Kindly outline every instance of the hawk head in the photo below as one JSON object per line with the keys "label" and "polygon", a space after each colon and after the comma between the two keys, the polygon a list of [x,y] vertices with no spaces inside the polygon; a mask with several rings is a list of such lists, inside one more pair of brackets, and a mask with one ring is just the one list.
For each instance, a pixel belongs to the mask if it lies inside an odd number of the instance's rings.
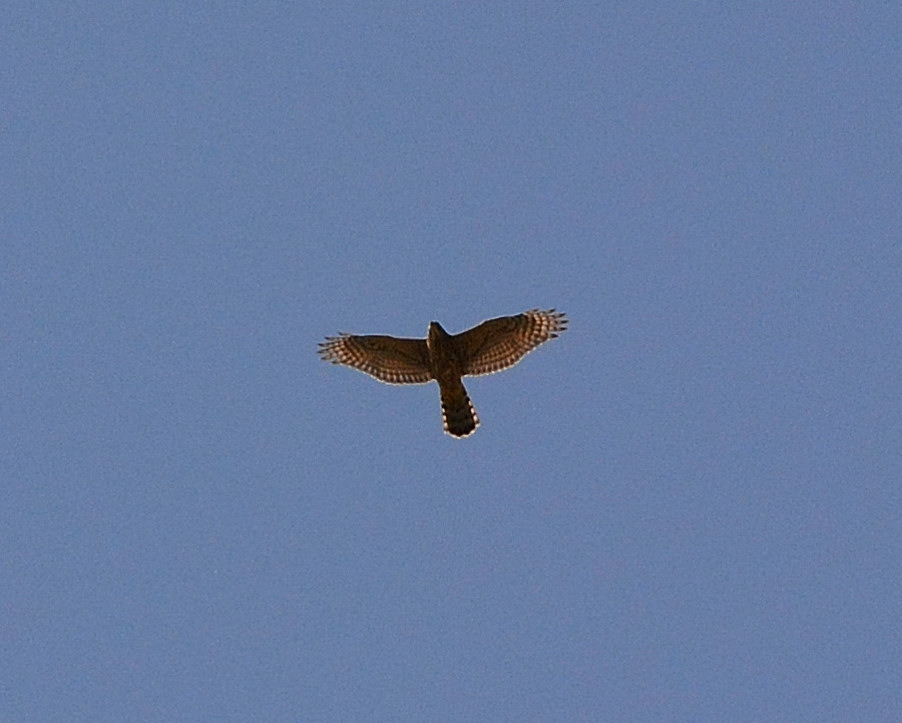
{"label": "hawk head", "polygon": [[430,350],[434,350],[439,345],[443,342],[448,340],[450,336],[438,322],[433,321],[429,324],[427,334],[427,346]]}

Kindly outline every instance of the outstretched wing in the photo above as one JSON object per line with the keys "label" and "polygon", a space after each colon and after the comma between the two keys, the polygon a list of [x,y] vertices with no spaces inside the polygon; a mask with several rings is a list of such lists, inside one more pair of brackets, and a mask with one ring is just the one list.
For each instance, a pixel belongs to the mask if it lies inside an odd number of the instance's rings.
{"label": "outstretched wing", "polygon": [[566,315],[553,309],[547,310],[534,309],[518,315],[497,318],[486,321],[473,328],[455,336],[455,341],[463,351],[464,357],[463,374],[468,375],[479,375],[497,372],[513,366],[529,352],[566,329],[567,321]]}
{"label": "outstretched wing", "polygon": [[429,367],[429,355],[425,339],[411,339],[377,335],[354,335],[343,333],[335,337],[327,337],[325,341],[320,343],[318,352],[323,360],[336,364],[342,364],[359,370],[385,383],[398,384],[408,384],[425,383],[432,379]]}

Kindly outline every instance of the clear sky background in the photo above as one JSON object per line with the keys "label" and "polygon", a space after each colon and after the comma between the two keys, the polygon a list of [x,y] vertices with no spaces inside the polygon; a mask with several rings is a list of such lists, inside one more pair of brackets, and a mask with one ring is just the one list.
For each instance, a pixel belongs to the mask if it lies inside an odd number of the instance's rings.
{"label": "clear sky background", "polygon": [[[902,707],[902,10],[896,2],[599,3],[6,3],[0,11],[0,476],[0,720],[511,720],[900,720]],[[452,332],[534,307],[562,309],[571,329],[502,374],[467,381],[483,426],[460,442],[443,434],[437,386],[392,387],[317,359],[316,342],[339,331],[422,336],[433,319]]]}

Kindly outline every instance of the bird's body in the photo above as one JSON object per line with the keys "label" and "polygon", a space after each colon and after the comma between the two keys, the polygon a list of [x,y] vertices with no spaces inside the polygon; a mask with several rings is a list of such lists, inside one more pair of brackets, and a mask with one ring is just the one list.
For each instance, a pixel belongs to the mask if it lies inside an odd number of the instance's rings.
{"label": "bird's body", "polygon": [[446,332],[438,322],[431,322],[428,329],[427,344],[430,362],[430,372],[439,385],[444,427],[447,432],[453,436],[460,437],[466,436],[474,432],[479,423],[475,408],[470,400],[462,380],[464,373],[464,355],[453,337]]}
{"label": "bird's body", "polygon": [[319,353],[325,361],[350,366],[366,373],[383,382],[397,384],[425,383],[434,379],[439,384],[445,431],[456,437],[468,436],[478,427],[479,420],[462,381],[463,376],[488,374],[503,370],[517,363],[526,354],[566,329],[567,317],[553,309],[545,311],[536,309],[517,315],[491,319],[457,335],[449,335],[438,322],[430,322],[426,339],[414,339],[386,336],[342,334],[320,343]]}

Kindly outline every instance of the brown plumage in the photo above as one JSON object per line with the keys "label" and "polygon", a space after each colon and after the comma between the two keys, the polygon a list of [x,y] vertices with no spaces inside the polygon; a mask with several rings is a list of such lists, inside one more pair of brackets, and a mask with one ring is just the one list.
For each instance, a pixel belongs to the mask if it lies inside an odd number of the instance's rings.
{"label": "brown plumage", "polygon": [[546,311],[535,309],[516,315],[491,319],[457,335],[449,335],[438,322],[429,323],[427,339],[398,338],[389,336],[339,334],[320,343],[319,354],[323,360],[352,367],[366,373],[383,382],[394,384],[410,384],[425,383],[435,379],[439,385],[445,431],[456,437],[468,436],[478,427],[479,420],[462,381],[462,377],[489,374],[509,368],[538,346],[566,330],[568,321],[565,315],[552,309]]}

